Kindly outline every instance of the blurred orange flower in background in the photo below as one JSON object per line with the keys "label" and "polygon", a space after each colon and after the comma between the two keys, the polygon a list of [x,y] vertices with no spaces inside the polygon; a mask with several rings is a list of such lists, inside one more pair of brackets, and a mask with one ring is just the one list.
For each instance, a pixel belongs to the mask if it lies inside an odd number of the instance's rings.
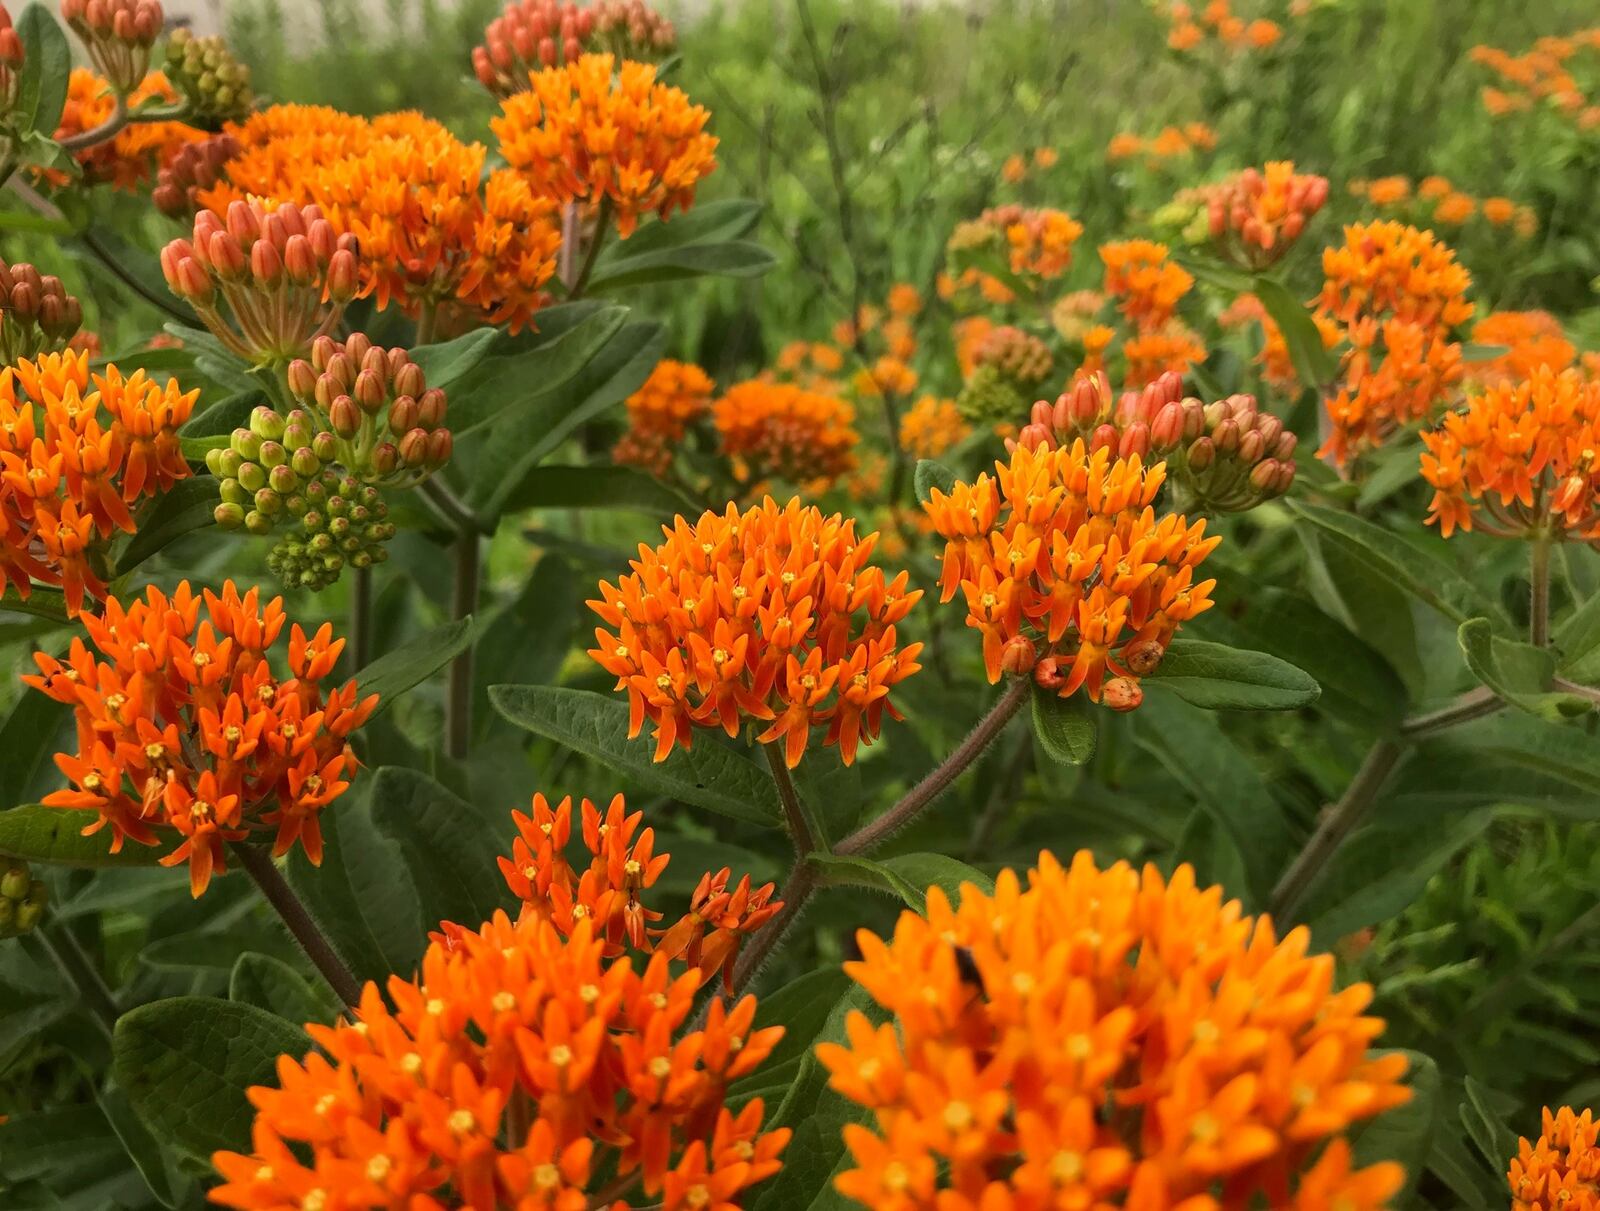
{"label": "blurred orange flower in background", "polygon": [[1542,1132],[1535,1143],[1520,1137],[1517,1157],[1511,1158],[1507,1178],[1512,1197],[1512,1211],[1552,1211],[1555,1207],[1568,1211],[1598,1211],[1600,1204],[1600,1127],[1590,1109],[1578,1113],[1565,1105],[1554,1113],[1546,1106],[1542,1111]]}

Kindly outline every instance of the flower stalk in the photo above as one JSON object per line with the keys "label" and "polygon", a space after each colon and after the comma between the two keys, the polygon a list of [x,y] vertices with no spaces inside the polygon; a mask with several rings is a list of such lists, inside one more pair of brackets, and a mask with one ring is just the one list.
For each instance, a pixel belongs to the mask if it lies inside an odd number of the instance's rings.
{"label": "flower stalk", "polygon": [[305,906],[284,877],[268,850],[241,840],[230,843],[231,850],[329,986],[345,1005],[354,1007],[360,999],[361,984],[333,948]]}

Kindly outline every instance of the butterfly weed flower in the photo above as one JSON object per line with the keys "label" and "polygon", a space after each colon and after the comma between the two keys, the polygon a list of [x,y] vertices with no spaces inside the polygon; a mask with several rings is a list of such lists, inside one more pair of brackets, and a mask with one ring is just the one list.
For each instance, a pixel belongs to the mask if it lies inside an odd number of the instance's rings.
{"label": "butterfly weed flower", "polygon": [[723,514],[708,511],[693,523],[679,516],[655,549],[642,545],[629,575],[599,585],[601,599],[588,602],[603,623],[590,654],[629,695],[631,736],[637,736],[647,718],[656,728],[655,760],[664,760],[676,744],[691,749],[695,727],[719,727],[732,737],[747,723],[758,729],[760,744],[783,742],[786,764],[798,765],[814,727],[826,724],[825,745],[837,745],[845,765],[853,762],[858,745],[878,738],[884,713],[900,718],[889,696],[894,686],[918,670],[919,643],[901,645],[896,629],[921,597],[904,572],[892,579],[868,562],[878,535],[857,537],[854,522],[793,500],[781,506],[769,497],[742,512],[731,503]]}
{"label": "butterfly weed flower", "polygon": [[628,428],[614,448],[612,456],[615,461],[648,469],[658,476],[668,472],[679,447],[693,424],[709,415],[715,386],[710,377],[697,365],[664,358],[655,366],[646,382],[626,400]]}
{"label": "butterfly weed flower", "polygon": [[602,54],[585,54],[573,62],[544,69],[531,78],[531,90],[506,97],[491,124],[506,163],[525,177],[535,194],[563,204],[610,205],[619,236],[628,238],[643,215],[653,212],[664,220],[673,210],[686,210],[692,204],[697,183],[714,169],[717,139],[705,131],[709,111],[691,103],[683,91],[657,81],[655,66]]}
{"label": "butterfly weed flower", "polygon": [[376,1207],[627,1211],[618,1180],[635,1176],[644,1196],[674,1211],[747,1206],[744,1192],[778,1171],[789,1130],[763,1130],[764,1105],[757,1097],[734,1112],[724,1103],[727,1086],[757,1070],[784,1033],[781,1027],[754,1028],[755,998],[713,1002],[703,1024],[691,1027],[699,981],[693,971],[674,976],[660,953],[636,969],[626,956],[609,959],[592,922],[582,920],[565,938],[549,920],[530,914],[515,924],[501,912],[478,929],[459,929],[428,947],[415,980],[389,977],[386,997],[369,982],[350,1021],[306,1026],[318,1051],[278,1059],[276,1083],[247,1091],[255,1110],[251,1153],[217,1152],[213,1160],[224,1181],[210,1192],[212,1202],[244,1211]]}
{"label": "butterfly weed flower", "polygon": [[1540,365],[1521,383],[1505,381],[1469,393],[1463,408],[1446,413],[1438,427],[1423,432],[1422,475],[1435,490],[1428,518],[1446,537],[1458,528],[1514,538],[1554,534],[1589,543],[1600,539],[1600,467],[1596,467],[1600,440],[1600,382],[1587,381],[1578,370],[1555,371]]}
{"label": "butterfly weed flower", "polygon": [[723,455],[732,461],[735,477],[742,483],[760,485],[772,477],[820,491],[856,465],[855,449],[860,439],[852,405],[839,397],[795,385],[752,379],[735,385],[712,404],[711,415]]}
{"label": "butterfly weed flower", "polygon": [[1054,359],[1049,347],[1041,338],[1013,324],[987,328],[970,352],[972,367],[955,402],[963,416],[976,423],[1013,423],[1026,409],[1026,402],[1054,370]]}
{"label": "butterfly weed flower", "polygon": [[900,443],[907,453],[919,459],[935,459],[968,438],[972,430],[953,399],[923,395],[901,416],[899,430]]}
{"label": "butterfly weed flower", "polygon": [[657,61],[670,55],[678,43],[673,23],[643,0],[597,0],[585,6],[566,0],[514,0],[485,28],[485,43],[472,49],[472,63],[477,80],[498,99],[531,89],[531,77],[540,70],[573,62],[590,52],[610,52],[626,60]]}
{"label": "butterfly weed flower", "polygon": [[1167,245],[1141,239],[1106,243],[1100,246],[1099,255],[1105,267],[1104,291],[1119,301],[1119,308],[1125,317],[1141,331],[1155,331],[1173,318],[1177,305],[1193,286],[1194,279],[1185,269],[1169,261]]}
{"label": "butterfly weed flower", "polygon": [[1512,1211],[1592,1211],[1600,1210],[1600,1126],[1589,1109],[1578,1113],[1565,1105],[1554,1113],[1546,1106],[1542,1111],[1542,1132],[1536,1141],[1519,1138],[1517,1156],[1510,1159],[1508,1174]]}
{"label": "butterfly weed flower", "polygon": [[196,200],[204,207],[224,214],[232,202],[261,198],[308,202],[308,170],[315,166],[330,164],[364,148],[373,136],[370,120],[326,106],[279,103],[254,112],[241,122],[227,124],[224,131],[235,143],[231,153],[224,159],[222,178],[199,190]]}
{"label": "butterfly weed flower", "polygon": [[9,367],[25,359],[37,359],[41,354],[62,352],[81,328],[83,316],[81,302],[67,292],[59,277],[41,274],[33,265],[21,262],[8,264],[0,260],[0,361]]}
{"label": "butterfly weed flower", "polygon": [[201,207],[199,197],[202,192],[215,188],[223,179],[226,166],[240,151],[239,143],[231,133],[225,131],[198,141],[186,143],[172,153],[158,171],[151,199],[161,212],[171,218],[189,222]]}
{"label": "butterfly weed flower", "polygon": [[[110,183],[114,189],[135,192],[164,164],[190,144],[205,139],[205,132],[177,120],[131,122],[111,137],[72,152],[82,171],[83,179],[88,184]],[[54,137],[61,141],[104,125],[115,113],[116,96],[111,82],[85,68],[74,68],[69,77],[68,93]],[[140,108],[153,104],[174,105],[179,97],[163,72],[150,72],[126,98],[129,107]],[[49,185],[68,185],[68,176],[59,169],[38,169],[38,176]]]}
{"label": "butterfly weed flower", "polygon": [[263,365],[284,362],[302,355],[315,337],[331,332],[358,289],[357,243],[352,235],[338,235],[318,206],[236,201],[228,206],[225,217],[207,209],[196,214],[191,238],[174,239],[162,250],[161,264],[169,289],[192,307],[205,325],[229,350],[248,362]]}
{"label": "butterfly weed flower", "polygon": [[95,70],[107,79],[117,94],[125,97],[145,79],[154,43],[163,30],[165,18],[162,6],[155,0],[61,0],[61,16],[83,42]]}
{"label": "butterfly weed flower", "polygon": [[1227,256],[1251,268],[1263,268],[1275,264],[1303,233],[1306,224],[1326,203],[1329,187],[1326,177],[1296,173],[1292,161],[1268,162],[1263,169],[1247,168],[1205,191],[1210,238]]}
{"label": "butterfly weed flower", "polygon": [[1214,580],[1196,581],[1194,572],[1221,540],[1206,536],[1204,519],[1191,524],[1181,515],[1156,516],[1153,504],[1167,476],[1163,462],[1145,463],[1137,454],[1115,459],[1109,446],[1092,450],[1079,438],[1069,446],[1049,449],[1016,445],[1006,460],[971,483],[957,483],[948,494],[936,488],[924,506],[936,533],[945,539],[941,577],[941,601],[963,594],[969,626],[981,632],[986,670],[991,683],[1008,673],[1032,672],[1038,684],[1066,698],[1082,688],[1093,700],[1126,711],[1142,701],[1138,679],[1156,668],[1180,624],[1209,608]]}
{"label": "butterfly weed flower", "polygon": [[1469,383],[1486,384],[1516,383],[1530,378],[1538,367],[1547,367],[1556,372],[1571,368],[1577,360],[1577,349],[1567,338],[1559,321],[1547,311],[1493,311],[1475,323],[1470,333],[1472,344],[1500,350],[1489,357],[1473,357],[1466,360],[1465,375]]}
{"label": "butterfly weed flower", "polygon": [[574,837],[573,805],[570,796],[553,805],[541,794],[534,795],[529,813],[512,813],[518,834],[510,856],[498,860],[508,886],[522,903],[521,916],[548,920],[567,938],[581,921],[590,923],[595,937],[604,941],[607,959],[627,953],[659,954],[696,972],[703,984],[722,973],[727,991],[740,941],[761,927],[783,907],[772,883],[754,887],[747,874],[734,883],[729,867],[703,875],[696,886],[686,912],[671,925],[659,926],[664,914],[645,905],[645,895],[668,866],[670,855],[656,852],[654,829],[638,829],[644,814],[628,812],[622,795],[615,796],[603,811],[587,799],[582,800],[576,836],[589,856],[587,868],[574,867],[567,854]]}
{"label": "butterfly weed flower", "polygon": [[1392,221],[1346,226],[1343,243],[1323,250],[1324,283],[1314,314],[1326,345],[1348,344],[1334,389],[1324,400],[1332,430],[1320,451],[1344,466],[1365,450],[1376,446],[1400,426],[1420,420],[1438,406],[1462,379],[1461,346],[1452,339],[1453,330],[1471,318],[1474,306],[1464,298],[1471,280],[1452,252],[1430,232]]}
{"label": "butterfly weed flower", "polygon": [[68,351],[20,361],[0,372],[0,592],[9,584],[26,600],[34,583],[62,587],[69,616],[79,614],[86,596],[104,597],[110,577],[108,543],[119,534],[136,532],[139,503],[162,494],[189,474],[176,433],[192,412],[198,391],[183,392],[172,379],[160,386],[138,371],[125,378],[113,364],[102,374],[90,375],[88,351]]}
{"label": "butterfly weed flower", "polygon": [[1352,1167],[1347,1131],[1410,1098],[1403,1055],[1368,1052],[1384,1023],[1365,1013],[1374,993],[1367,983],[1336,990],[1332,956],[1311,953],[1304,926],[1279,938],[1269,918],[1248,916],[1217,887],[1201,888],[1186,864],[1165,879],[1154,866],[1099,868],[1086,850],[1065,868],[1046,852],[1025,879],[1004,870],[990,895],[964,883],[954,904],[940,888],[929,889],[926,916],[903,912],[890,938],[859,931],[860,958],[844,968],[893,1020],[877,1026],[860,1010],[846,1018],[846,1042],[816,1048],[834,1090],[872,1115],[843,1129],[854,1165],[834,1181],[840,1194],[875,1211],[1083,1208],[1382,1208],[1403,1183],[1398,1163]]}
{"label": "butterfly weed flower", "polygon": [[82,616],[89,643],[75,637],[65,661],[41,652],[34,658],[40,673],[23,678],[28,685],[73,708],[77,751],[56,754],[56,763],[73,785],[45,796],[44,805],[93,814],[84,836],[110,829],[109,852],[118,853],[126,841],[147,845],[176,842],[162,865],[188,864],[193,896],[203,894],[213,874],[225,870],[227,842],[270,836],[277,857],[299,844],[315,864],[323,856],[319,813],[344,791],[357,763],[346,739],[373,713],[378,697],[360,698],[356,684],[327,685],[344,646],[327,623],[309,635],[298,623],[290,626],[287,645],[279,644],[287,621],[280,597],[264,603],[256,588],[241,594],[230,579],[219,592],[194,593],[185,581],[170,596],[153,586],[126,605],[111,596],[100,616]]}

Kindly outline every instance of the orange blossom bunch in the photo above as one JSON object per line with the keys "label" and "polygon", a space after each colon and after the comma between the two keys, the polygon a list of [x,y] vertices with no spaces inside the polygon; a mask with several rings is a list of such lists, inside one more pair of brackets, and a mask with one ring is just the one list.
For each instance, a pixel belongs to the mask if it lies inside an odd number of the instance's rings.
{"label": "orange blossom bunch", "polygon": [[683,439],[692,423],[709,414],[715,384],[699,366],[668,359],[658,362],[647,381],[625,401],[630,425],[612,452],[615,461],[647,468],[657,475],[666,474],[677,446]]}
{"label": "orange blossom bunch", "polygon": [[223,167],[223,179],[198,193],[198,203],[222,213],[232,201],[254,197],[304,200],[304,175],[310,167],[326,165],[363,149],[373,137],[370,120],[325,106],[278,103],[257,111],[241,122],[227,122],[225,132],[234,143]]}
{"label": "orange blossom bunch", "polygon": [[1539,365],[1527,380],[1489,385],[1469,395],[1463,410],[1447,412],[1438,428],[1423,432],[1422,476],[1436,489],[1428,517],[1447,537],[1456,529],[1480,529],[1499,536],[1523,536],[1555,529],[1583,541],[1600,541],[1600,472],[1595,451],[1600,447],[1600,382],[1586,381],[1577,370],[1556,371]]}
{"label": "orange blossom bunch", "polygon": [[1521,1137],[1517,1156],[1511,1159],[1507,1176],[1512,1198],[1512,1211],[1600,1211],[1600,1126],[1587,1108],[1580,1114],[1565,1106],[1553,1114],[1547,1106],[1542,1112],[1542,1133],[1534,1144]]}
{"label": "orange blossom bunch", "polygon": [[924,394],[901,416],[899,428],[900,444],[909,455],[921,459],[935,459],[970,436],[972,429],[962,416],[954,400]]}
{"label": "orange blossom bunch", "polygon": [[1172,0],[1166,11],[1171,24],[1167,41],[1170,48],[1183,54],[1208,45],[1224,49],[1230,53],[1269,49],[1282,38],[1282,29],[1275,21],[1262,17],[1247,19],[1234,13],[1230,0],[1207,0],[1196,13],[1195,5],[1184,0]]}
{"label": "orange blossom bunch", "polygon": [[844,356],[836,346],[827,342],[793,341],[780,348],[772,369],[765,376],[776,381],[791,382],[808,390],[825,394],[837,394],[839,387],[837,376],[844,367]]}
{"label": "orange blossom bunch", "polygon": [[796,484],[823,486],[855,466],[854,448],[859,442],[853,407],[841,398],[789,384],[753,379],[735,385],[712,405],[712,417],[725,456],[734,461],[735,475],[743,482],[777,476]]}
{"label": "orange blossom bunch", "polygon": [[1395,428],[1427,416],[1462,378],[1461,346],[1452,339],[1452,330],[1472,317],[1473,305],[1464,298],[1471,279],[1450,250],[1430,232],[1390,221],[1346,226],[1344,243],[1323,250],[1324,281],[1315,316],[1325,344],[1331,347],[1343,341],[1350,344],[1333,394],[1324,401],[1333,428],[1321,452],[1345,465],[1364,449],[1380,444]]}
{"label": "orange blossom bunch", "polygon": [[1536,368],[1544,366],[1558,372],[1572,366],[1577,358],[1577,349],[1567,338],[1559,321],[1547,311],[1494,311],[1475,323],[1470,334],[1473,344],[1504,349],[1491,358],[1468,360],[1465,377],[1476,383],[1517,382],[1531,377]]}
{"label": "orange blossom bunch", "polygon": [[1003,237],[1009,267],[1013,273],[1032,275],[1048,281],[1058,278],[1071,267],[1073,246],[1083,231],[1083,225],[1061,210],[1007,205],[984,211],[980,221],[998,229]]}
{"label": "orange blossom bunch", "polygon": [[190,473],[176,434],[190,416],[199,391],[182,392],[172,379],[159,387],[140,370],[125,378],[114,364],[91,376],[88,351],[68,351],[20,361],[0,372],[0,594],[9,582],[25,600],[33,582],[62,587],[69,616],[78,615],[86,593],[103,598],[109,573],[103,545],[115,534],[136,532],[134,509],[143,498],[159,496]]}
{"label": "orange blossom bunch", "polygon": [[1169,125],[1153,136],[1145,137],[1133,132],[1120,132],[1110,140],[1107,147],[1107,158],[1115,163],[1140,155],[1146,156],[1146,167],[1154,171],[1165,167],[1169,162],[1190,156],[1198,152],[1209,152],[1215,149],[1217,142],[1215,131],[1205,123],[1191,122],[1180,127]]}
{"label": "orange blossom bunch", "polygon": [[1296,173],[1292,161],[1267,162],[1264,169],[1249,168],[1206,190],[1209,231],[1212,239],[1222,250],[1252,268],[1263,268],[1276,262],[1300,236],[1307,222],[1321,209],[1327,198],[1329,186],[1326,177]]}
{"label": "orange blossom bunch", "polygon": [[641,546],[631,574],[599,585],[602,600],[588,603],[604,623],[589,654],[615,677],[630,702],[630,736],[637,736],[646,717],[656,725],[656,761],[664,760],[676,743],[689,750],[695,726],[719,726],[734,737],[745,719],[767,725],[757,739],[763,744],[783,740],[788,766],[798,765],[814,725],[827,723],[826,745],[838,744],[844,764],[853,762],[858,743],[878,738],[883,713],[900,718],[888,696],[893,686],[919,669],[920,644],[899,645],[896,629],[922,594],[908,589],[905,571],[891,581],[868,561],[878,534],[856,537],[854,522],[793,500],[780,506],[769,497],[741,513],[732,503],[723,515],[708,511],[692,524],[679,516],[656,549]]}
{"label": "orange blossom bunch", "polygon": [[1102,871],[1085,849],[1065,869],[1047,852],[1024,881],[1003,870],[991,896],[963,883],[956,907],[939,887],[929,889],[925,916],[903,912],[889,941],[860,930],[861,959],[845,969],[895,1020],[878,1027],[857,1010],[846,1021],[848,1044],[817,1047],[835,1091],[873,1111],[873,1123],[843,1128],[856,1167],[836,1179],[838,1191],[876,1211],[1138,1207],[1223,1211],[1259,1207],[1377,1211],[1399,1189],[1404,1171],[1392,1161],[1353,1171],[1346,1130],[1409,1099],[1402,1054],[1373,1058],[1367,1050],[1384,1023],[1364,1013],[1374,993],[1366,983],[1335,991],[1333,956],[1308,954],[1309,931],[1301,926],[1279,939],[1269,918],[1248,916],[1217,887],[1200,889],[1188,864],[1165,879],[1152,864],[1138,872],[1122,861]]}
{"label": "orange blossom bunch", "polygon": [[1080,439],[1056,449],[1015,445],[1008,458],[970,484],[957,483],[948,495],[935,488],[925,506],[935,531],[946,539],[941,578],[941,601],[950,601],[959,589],[967,600],[967,624],[981,632],[988,679],[1032,671],[1039,685],[1066,697],[1085,687],[1091,699],[1117,709],[1132,709],[1143,699],[1137,678],[1155,669],[1179,624],[1209,608],[1213,580],[1194,583],[1194,570],[1221,540],[1206,537],[1204,518],[1191,525],[1181,514],[1157,518],[1152,505],[1165,479],[1164,463],[1145,464],[1138,455],[1115,459],[1110,447],[1092,450]]}
{"label": "orange blossom bunch", "polygon": [[485,43],[473,49],[472,62],[478,81],[497,98],[529,89],[531,76],[540,69],[576,60],[587,51],[611,51],[626,59],[661,59],[677,47],[674,25],[642,0],[595,0],[586,7],[570,0],[512,0],[485,29]]}
{"label": "orange blossom bunch", "polygon": [[222,344],[243,359],[263,365],[303,356],[314,340],[334,330],[347,304],[358,292],[358,263],[354,236],[337,234],[318,206],[286,202],[268,207],[256,200],[231,202],[224,218],[209,209],[196,213],[191,239],[176,238],[163,249],[160,260],[169,289],[187,302]]}
{"label": "orange blossom bunch", "polygon": [[[132,122],[108,139],[73,152],[88,183],[108,182],[120,190],[133,191],[186,146],[208,138],[205,132],[177,121]],[[110,82],[86,68],[74,68],[69,77],[68,93],[54,137],[59,140],[82,134],[107,122],[115,113],[116,99]],[[127,98],[127,105],[134,109],[153,103],[175,105],[179,97],[163,73],[151,72]],[[67,176],[53,169],[42,174],[52,184],[66,184]]]}
{"label": "orange blossom bunch", "polygon": [[207,588],[198,598],[184,581],[170,597],[154,586],[126,607],[115,596],[107,600],[103,615],[82,620],[100,660],[76,637],[65,662],[41,652],[34,657],[41,673],[24,681],[75,710],[78,751],[55,759],[76,789],[53,792],[42,801],[47,805],[97,814],[83,835],[111,827],[110,853],[119,852],[125,839],[152,846],[174,833],[182,842],[160,861],[166,866],[189,861],[193,895],[202,895],[213,872],[225,869],[224,844],[272,831],[276,856],[299,842],[315,864],[323,853],[318,814],[344,791],[357,762],[346,740],[376,709],[376,694],[360,700],[355,682],[324,689],[344,646],[327,623],[309,637],[297,623],[290,630],[286,678],[275,673],[268,659],[286,621],[281,598],[262,604],[256,588],[241,595],[230,579],[217,595]]}
{"label": "orange blossom bunch", "polygon": [[714,169],[717,139],[704,131],[710,114],[678,89],[657,81],[654,65],[624,60],[618,68],[612,54],[592,54],[533,75],[532,90],[506,98],[491,124],[506,163],[524,175],[535,193],[562,203],[608,204],[612,208],[619,235],[627,239],[644,213],[654,212],[664,219],[674,210],[691,206],[697,182]]}
{"label": "orange blossom bunch", "polygon": [[1106,243],[1100,246],[1099,254],[1105,267],[1104,288],[1107,294],[1118,299],[1121,312],[1142,331],[1154,331],[1174,317],[1177,305],[1193,286],[1193,277],[1180,266],[1169,261],[1167,245],[1141,239]]}
{"label": "orange blossom bunch", "polygon": [[573,834],[572,804],[569,796],[553,807],[542,794],[534,795],[530,813],[512,813],[518,832],[510,858],[498,859],[510,890],[522,901],[521,917],[535,916],[550,921],[563,937],[570,937],[580,922],[590,922],[595,937],[604,941],[606,959],[632,951],[659,954],[698,972],[701,984],[723,972],[726,989],[731,993],[732,963],[743,937],[756,931],[782,908],[771,882],[753,889],[747,875],[730,888],[730,868],[702,875],[684,915],[666,929],[653,926],[664,914],[646,908],[642,896],[668,866],[670,855],[656,852],[653,828],[637,832],[643,813],[628,813],[622,795],[615,796],[603,813],[588,798],[581,801],[580,836],[591,862],[581,871],[572,867],[566,852]]}
{"label": "orange blossom bunch", "polygon": [[777,1171],[789,1131],[762,1131],[763,1104],[754,1098],[735,1115],[723,1105],[726,1086],[759,1067],[783,1033],[781,1027],[751,1030],[757,1002],[748,996],[731,1009],[717,998],[701,1027],[686,1029],[699,983],[693,972],[671,977],[665,956],[655,955],[641,973],[625,957],[608,961],[588,921],[564,939],[549,921],[530,916],[515,925],[499,912],[491,922],[429,945],[415,981],[390,976],[387,999],[368,982],[352,1021],[306,1026],[317,1048],[300,1060],[279,1056],[277,1086],[254,1086],[253,1154],[218,1152],[213,1159],[225,1182],[211,1191],[211,1201],[243,1211],[339,1211],[374,1208],[558,1211],[626,1211],[627,1176],[635,1174],[646,1195],[670,1211],[740,1207],[740,1192]]}
{"label": "orange blossom bunch", "polygon": [[1537,103],[1573,122],[1581,132],[1600,128],[1600,108],[1592,85],[1586,86],[1575,77],[1569,64],[1583,51],[1600,52],[1600,26],[1579,30],[1566,37],[1541,37],[1530,51],[1515,56],[1501,49],[1482,45],[1472,48],[1471,59],[1494,73],[1506,87],[1484,87],[1481,96],[1486,112],[1495,117],[1532,110]]}
{"label": "orange blossom bunch", "polygon": [[1259,324],[1262,335],[1262,347],[1256,358],[1264,382],[1289,394],[1298,394],[1298,378],[1287,343],[1278,324],[1267,312],[1257,296],[1252,293],[1238,294],[1218,317],[1218,324],[1225,329],[1240,329],[1251,323]]}
{"label": "orange blossom bunch", "polygon": [[153,44],[164,29],[165,15],[159,0],[61,0],[61,17],[83,42],[94,67],[121,94],[129,94],[146,76]]}

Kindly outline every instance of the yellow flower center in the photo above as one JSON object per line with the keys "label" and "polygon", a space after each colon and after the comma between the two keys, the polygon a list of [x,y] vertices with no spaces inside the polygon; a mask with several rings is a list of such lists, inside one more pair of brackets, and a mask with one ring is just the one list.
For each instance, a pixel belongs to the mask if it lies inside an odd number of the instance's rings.
{"label": "yellow flower center", "polygon": [[473,1130],[476,1126],[476,1120],[471,1111],[464,1109],[458,1109],[449,1115],[446,1121],[446,1125],[453,1134],[461,1135]]}
{"label": "yellow flower center", "polygon": [[315,1112],[319,1117],[324,1116],[331,1110],[336,1102],[336,1096],[332,1093],[328,1093],[321,1096],[315,1104]]}
{"label": "yellow flower center", "polygon": [[567,1045],[558,1044],[549,1050],[548,1057],[551,1063],[558,1068],[563,1068],[571,1063],[573,1056],[571,1049]]}
{"label": "yellow flower center", "polygon": [[958,1132],[963,1131],[971,1125],[973,1118],[972,1108],[964,1102],[954,1101],[946,1106],[943,1116],[943,1121],[949,1130]]}
{"label": "yellow flower center", "polygon": [[910,1173],[906,1166],[897,1160],[884,1167],[882,1179],[883,1188],[892,1193],[899,1194],[906,1190],[910,1183]]}
{"label": "yellow flower center", "polygon": [[145,748],[145,754],[148,760],[152,762],[160,762],[165,756],[166,750],[164,745],[159,743],[150,743]]}
{"label": "yellow flower center", "polygon": [[600,994],[600,989],[595,984],[586,984],[580,987],[579,992],[580,999],[587,1004],[591,1004],[597,1000]]}
{"label": "yellow flower center", "polygon": [[1076,1182],[1082,1175],[1084,1166],[1082,1157],[1079,1153],[1068,1150],[1060,1150],[1053,1156],[1051,1163],[1051,1176],[1057,1184],[1066,1184]]}
{"label": "yellow flower center", "polygon": [[1203,1020],[1195,1024],[1193,1031],[1193,1037],[1194,1041],[1203,1045],[1210,1045],[1216,1043],[1220,1037],[1220,1031],[1216,1024],[1208,1020]]}
{"label": "yellow flower center", "polygon": [[1220,1136],[1220,1127],[1216,1121],[1210,1114],[1203,1112],[1196,1115],[1191,1124],[1190,1131],[1192,1138],[1202,1143],[1212,1143]]}
{"label": "yellow flower center", "polygon": [[711,1198],[710,1192],[704,1184],[697,1184],[689,1189],[685,1194],[685,1205],[691,1208],[700,1208],[709,1205]]}
{"label": "yellow flower center", "polygon": [[533,1178],[535,1187],[544,1190],[554,1189],[560,1182],[560,1174],[556,1164],[546,1162],[535,1169]]}
{"label": "yellow flower center", "polygon": [[444,1000],[437,998],[433,998],[426,1001],[425,1010],[429,1015],[436,1016],[441,1015],[445,1007]]}
{"label": "yellow flower center", "polygon": [[511,992],[503,990],[495,995],[490,1003],[497,1012],[505,1012],[514,1008],[517,1002],[516,997]]}
{"label": "yellow flower center", "polygon": [[649,1074],[658,1079],[663,1079],[671,1073],[671,1061],[662,1055],[651,1060],[648,1066]]}
{"label": "yellow flower center", "polygon": [[387,1156],[379,1153],[370,1159],[365,1170],[368,1180],[380,1184],[388,1175],[392,1168],[392,1160]]}
{"label": "yellow flower center", "polygon": [[419,1054],[414,1052],[404,1055],[398,1064],[402,1072],[408,1075],[415,1075],[420,1069],[422,1065],[422,1059]]}
{"label": "yellow flower center", "polygon": [[1080,1061],[1087,1059],[1092,1053],[1092,1042],[1087,1034],[1079,1033],[1068,1036],[1065,1042],[1065,1051],[1070,1058]]}
{"label": "yellow flower center", "polygon": [[301,1211],[325,1211],[327,1204],[327,1194],[320,1188],[309,1191],[301,1202]]}

